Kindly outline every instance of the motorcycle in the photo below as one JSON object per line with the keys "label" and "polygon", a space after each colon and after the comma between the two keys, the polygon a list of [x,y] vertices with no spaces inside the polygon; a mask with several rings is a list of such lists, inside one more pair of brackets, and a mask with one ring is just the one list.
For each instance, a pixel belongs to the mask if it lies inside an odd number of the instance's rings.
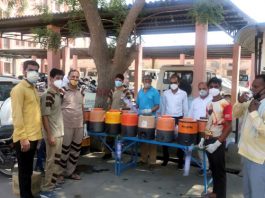
{"label": "motorcycle", "polygon": [[1,173],[7,176],[12,176],[12,171],[16,162],[16,154],[13,143],[12,139],[13,127],[12,122],[11,99],[9,98],[2,103],[0,110],[0,120],[1,124],[0,129],[0,173]]}
{"label": "motorcycle", "polygon": [[12,176],[12,172],[16,163],[16,154],[13,143],[12,139],[13,127],[12,125],[6,125],[0,127],[0,173],[1,173],[6,176],[10,177]]}

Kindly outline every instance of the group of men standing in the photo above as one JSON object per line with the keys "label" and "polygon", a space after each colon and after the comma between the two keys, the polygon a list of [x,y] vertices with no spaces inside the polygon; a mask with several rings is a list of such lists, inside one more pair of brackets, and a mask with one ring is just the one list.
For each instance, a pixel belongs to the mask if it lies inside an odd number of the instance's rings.
{"label": "group of men standing", "polygon": [[[79,71],[71,70],[68,75],[69,82],[66,87],[62,87],[63,70],[55,69],[50,70],[50,87],[40,100],[33,84],[38,80],[39,65],[34,61],[26,61],[23,68],[25,78],[11,91],[14,129],[13,139],[18,157],[20,198],[33,198],[31,191],[31,180],[33,159],[37,145],[37,141],[42,138],[42,127],[47,151],[45,182],[42,188],[44,192],[51,193],[57,184],[63,181],[63,176],[73,179],[79,180],[80,176],[74,173],[78,159],[83,135],[83,104],[82,94],[78,87]],[[151,84],[152,80],[150,76],[143,76],[143,87],[138,93],[135,106],[132,100],[132,96],[123,85],[124,76],[119,73],[115,78],[115,89],[109,97],[109,107],[115,109],[130,109],[137,111],[139,115],[172,115],[177,125],[180,118],[188,116],[196,120],[207,117],[208,121],[205,132],[205,136],[200,140],[199,147],[206,150],[213,179],[213,192],[206,195],[208,197],[226,198],[225,141],[231,131],[232,115],[232,104],[221,96],[222,81],[214,76],[208,83],[202,82],[198,84],[199,96],[193,100],[189,109],[187,92],[179,88],[180,80],[176,74],[171,76],[169,89],[160,94]],[[256,76],[252,86],[253,100],[246,94],[242,94],[234,106],[233,113],[234,117],[244,116],[242,127],[242,132],[239,147],[239,153],[244,159],[243,173],[244,177],[244,196],[248,198],[265,197],[265,123],[265,75]],[[148,164],[152,168],[156,162],[156,146],[149,144],[141,144],[141,164]],[[177,155],[179,159],[178,168],[182,170],[184,161],[184,151],[178,151]],[[163,151],[164,160],[162,165],[167,165],[169,158],[168,150],[164,146]]]}
{"label": "group of men standing", "polygon": [[81,144],[83,136],[83,96],[77,85],[79,80],[79,72],[76,70],[71,70],[68,75],[68,84],[63,88],[63,81],[64,73],[62,70],[54,68],[49,72],[49,89],[40,97],[35,88],[35,84],[39,77],[39,64],[35,61],[25,61],[23,67],[24,79],[11,90],[11,99],[13,123],[14,127],[13,138],[18,160],[18,171],[20,194],[20,198],[33,198],[31,190],[31,179],[33,168],[34,155],[37,147],[38,142],[43,136],[46,144],[46,153],[45,178],[42,190],[41,195],[48,197],[53,197],[54,189],[64,181],[64,177],[77,180],[81,179],[79,175],[75,173],[77,163],[81,148]]}

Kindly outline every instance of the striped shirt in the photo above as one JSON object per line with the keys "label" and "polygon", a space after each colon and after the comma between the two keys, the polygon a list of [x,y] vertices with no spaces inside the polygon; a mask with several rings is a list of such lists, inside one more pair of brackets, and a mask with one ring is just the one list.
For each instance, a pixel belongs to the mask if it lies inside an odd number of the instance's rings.
{"label": "striped shirt", "polygon": [[239,154],[252,161],[259,164],[263,164],[265,161],[265,113],[264,108],[262,109],[262,105],[264,107],[265,104],[265,99],[264,99],[260,101],[262,103],[259,107],[258,111],[254,111],[250,113],[249,114],[248,108],[251,101],[246,102],[242,103],[236,103],[233,108],[233,116],[236,118],[243,117],[243,122],[241,128],[241,135],[239,145]]}
{"label": "striped shirt", "polygon": [[[51,131],[52,135],[55,137],[62,137],[64,134],[63,122],[63,118],[62,114],[61,107],[62,100],[60,94],[54,90],[50,88],[48,88],[48,90],[42,95],[41,100],[41,106],[42,116],[47,116],[48,118],[49,124]],[[44,138],[47,138],[47,135],[45,131],[43,134]]]}

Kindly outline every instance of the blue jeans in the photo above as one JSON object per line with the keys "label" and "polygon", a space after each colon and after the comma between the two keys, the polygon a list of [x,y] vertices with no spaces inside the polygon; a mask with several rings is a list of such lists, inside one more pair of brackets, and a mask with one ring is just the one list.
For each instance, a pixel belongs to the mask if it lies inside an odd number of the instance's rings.
{"label": "blue jeans", "polygon": [[40,146],[37,150],[37,159],[36,164],[34,170],[38,170],[42,172],[44,171],[44,167],[43,167],[45,160],[46,156],[46,152],[45,149],[46,151],[45,147],[46,148],[44,139],[42,139],[40,143]]}
{"label": "blue jeans", "polygon": [[244,198],[265,198],[265,163],[261,164],[258,164],[245,158],[243,158],[243,188]]}

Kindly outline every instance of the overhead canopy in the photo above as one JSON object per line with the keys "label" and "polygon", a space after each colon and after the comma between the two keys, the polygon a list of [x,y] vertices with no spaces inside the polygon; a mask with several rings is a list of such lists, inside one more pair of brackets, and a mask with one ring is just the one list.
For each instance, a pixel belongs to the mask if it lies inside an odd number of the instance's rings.
{"label": "overhead canopy", "polygon": [[[150,34],[177,33],[195,32],[194,20],[189,16],[189,12],[194,4],[194,0],[173,0],[169,1],[159,1],[147,3],[138,18],[136,22],[135,30],[137,35]],[[67,28],[67,23],[70,18],[70,14],[66,12],[67,13],[61,13],[53,14],[52,21],[46,22],[41,15],[17,17],[15,18],[0,19],[0,33],[3,37],[3,33],[18,32],[23,35],[32,33],[32,28],[39,27],[45,27],[50,24],[61,27],[61,35],[64,37],[70,37],[70,34]],[[209,24],[209,31],[224,31],[232,36],[243,27],[254,22],[250,17],[240,10],[229,0],[218,0],[223,4],[224,12],[224,21],[218,25]],[[104,26],[108,35],[113,35],[116,28],[112,21],[112,19],[115,13],[101,12],[100,13]],[[83,24],[83,36],[89,36],[89,33],[84,16],[76,19]],[[12,34],[5,34],[5,37],[12,38]]]}
{"label": "overhead canopy", "polygon": [[239,31],[236,35],[235,38],[235,42],[240,44],[241,46],[246,48],[250,51],[254,53],[255,51],[255,39],[256,35],[260,32],[264,32],[265,30],[265,23],[259,23],[255,24],[246,26]]}
{"label": "overhead canopy", "polygon": [[[166,58],[168,59],[173,58],[179,58],[180,54],[185,54],[187,58],[194,58],[194,46],[166,46],[162,47],[143,47],[143,58]],[[47,51],[44,49],[0,49],[0,57],[17,58],[30,58],[34,54],[37,58],[41,58],[43,59],[47,57]],[[232,58],[233,45],[208,45],[208,52],[207,59],[228,58]],[[70,56],[77,55],[79,59],[87,59],[92,57],[88,53],[88,48],[70,48]],[[241,58],[250,58],[252,53],[242,47]]]}

